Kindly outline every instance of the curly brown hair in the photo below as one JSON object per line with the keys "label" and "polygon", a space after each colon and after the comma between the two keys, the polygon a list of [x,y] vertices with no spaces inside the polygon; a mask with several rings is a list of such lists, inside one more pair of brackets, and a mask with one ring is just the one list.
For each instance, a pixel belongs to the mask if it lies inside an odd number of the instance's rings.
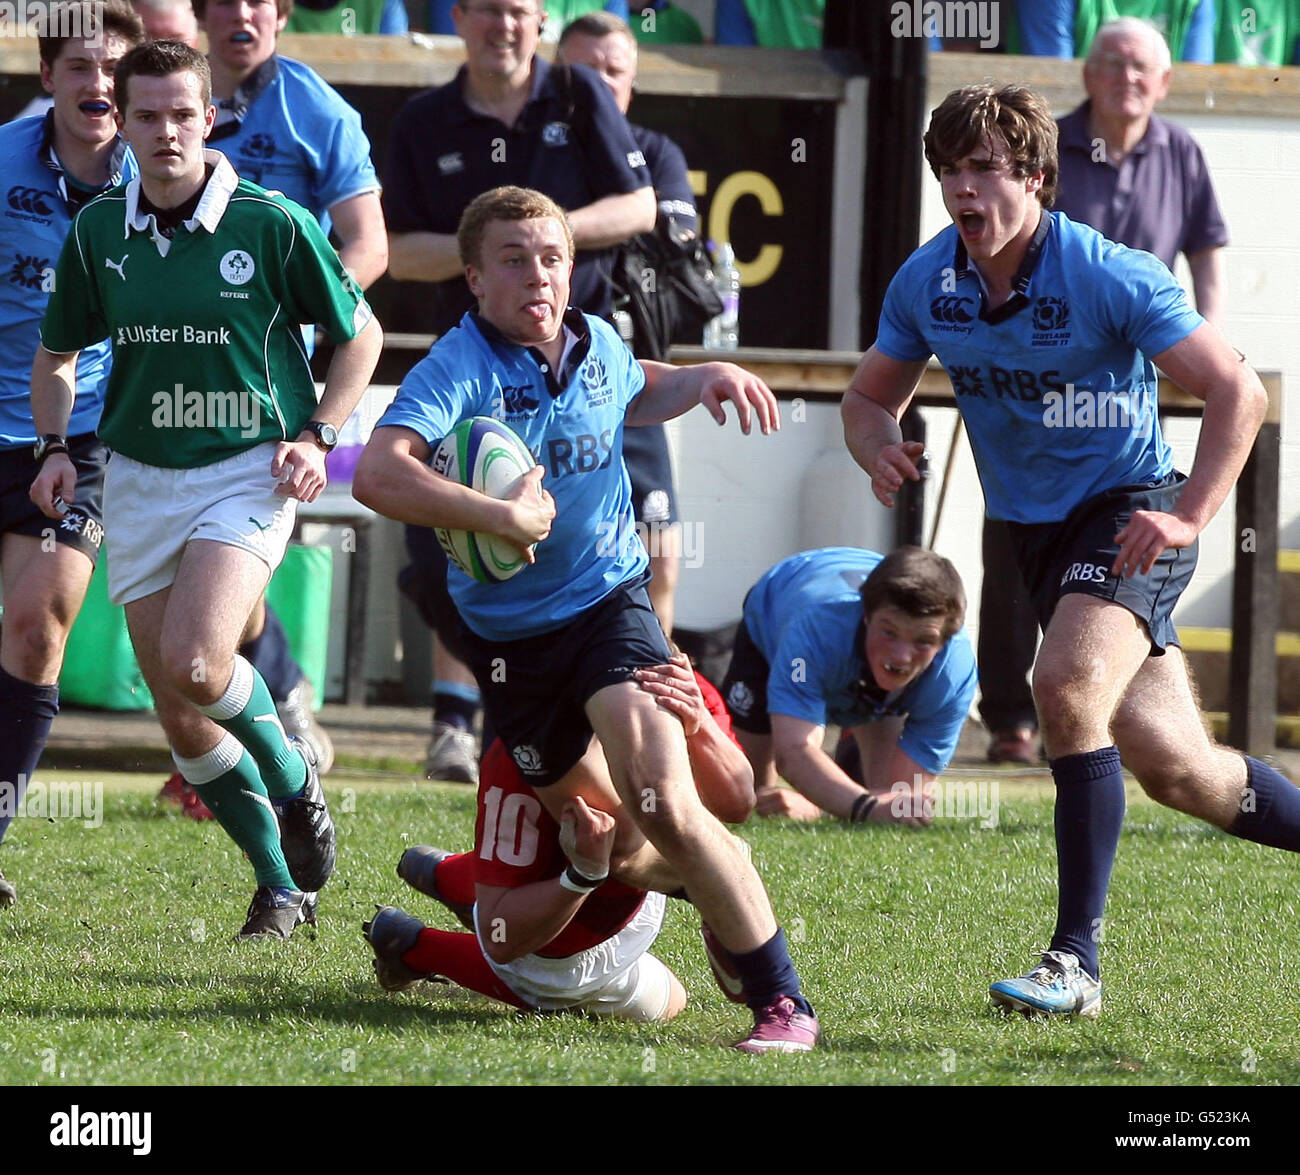
{"label": "curly brown hair", "polygon": [[1058,180],[1057,125],[1043,97],[1025,86],[978,84],[951,91],[933,114],[924,138],[925,157],[937,179],[941,168],[956,163],[1000,134],[1010,151],[1012,175],[1022,178],[1043,172],[1043,184],[1036,194],[1044,208],[1053,206]]}

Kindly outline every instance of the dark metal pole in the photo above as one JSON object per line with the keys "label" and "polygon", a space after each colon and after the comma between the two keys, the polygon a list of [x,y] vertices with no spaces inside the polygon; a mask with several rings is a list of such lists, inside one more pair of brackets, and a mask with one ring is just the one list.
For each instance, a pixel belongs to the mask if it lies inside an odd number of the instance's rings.
{"label": "dark metal pole", "polygon": [[[860,345],[864,350],[875,338],[884,295],[890,279],[919,243],[922,166],[922,137],[926,103],[927,51],[924,39],[891,35],[891,5],[857,0],[828,0],[824,29],[825,47],[855,49],[864,60],[869,78],[865,184],[863,194],[864,245],[860,271]],[[921,545],[924,483],[906,485],[899,497],[896,518],[896,542]],[[925,440],[925,428],[918,411],[912,408],[901,422],[905,439]]]}

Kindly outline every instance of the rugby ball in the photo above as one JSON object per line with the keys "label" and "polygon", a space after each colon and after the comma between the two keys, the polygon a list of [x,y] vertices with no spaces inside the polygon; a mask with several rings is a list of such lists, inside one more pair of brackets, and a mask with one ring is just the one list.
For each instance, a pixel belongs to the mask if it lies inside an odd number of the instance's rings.
{"label": "rugby ball", "polygon": [[[460,422],[436,447],[430,459],[430,467],[437,473],[492,498],[503,499],[513,491],[519,479],[537,464],[530,450],[514,432],[500,421],[487,417],[476,416]],[[435,527],[435,535],[450,560],[467,575],[482,583],[499,583],[511,578],[529,564],[514,545],[492,534]]]}

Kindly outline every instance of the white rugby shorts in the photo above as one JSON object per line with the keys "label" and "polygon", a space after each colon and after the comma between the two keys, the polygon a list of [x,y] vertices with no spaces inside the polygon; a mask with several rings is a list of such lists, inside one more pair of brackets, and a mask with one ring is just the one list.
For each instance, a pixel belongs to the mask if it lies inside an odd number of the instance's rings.
{"label": "white rugby shorts", "polygon": [[660,893],[650,892],[627,926],[607,940],[575,955],[551,959],[533,953],[501,965],[485,955],[491,968],[505,984],[531,1006],[544,1011],[574,1011],[645,1021],[661,1020],[668,1007],[671,991],[670,973],[666,965],[648,952],[663,923],[666,898]]}
{"label": "white rugby shorts", "polygon": [[187,543],[196,539],[209,540],[248,551],[274,571],[282,559],[295,522],[297,501],[274,492],[277,482],[269,472],[276,442],[266,442],[222,461],[192,469],[171,469],[144,464],[115,452],[107,464],[104,495],[104,525],[117,531],[105,540],[108,553],[108,590],[111,603],[122,606],[169,586],[174,581]]}

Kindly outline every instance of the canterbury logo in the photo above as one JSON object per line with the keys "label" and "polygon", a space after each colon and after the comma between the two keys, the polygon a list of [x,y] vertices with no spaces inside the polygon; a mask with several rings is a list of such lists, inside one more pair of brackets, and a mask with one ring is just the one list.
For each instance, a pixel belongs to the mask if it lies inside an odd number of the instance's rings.
{"label": "canterbury logo", "polygon": [[968,323],[972,321],[972,317],[964,307],[972,301],[967,298],[952,296],[942,296],[933,300],[930,308],[932,318],[937,321],[953,323]]}
{"label": "canterbury logo", "polygon": [[49,217],[54,212],[48,201],[52,194],[43,190],[26,187],[16,186],[9,189],[7,199],[9,206],[15,210]]}
{"label": "canterbury logo", "polygon": [[106,267],[111,269],[118,273],[124,282],[126,280],[123,268],[125,263],[129,256],[127,253],[120,261],[115,262],[108,258],[104,258]]}

